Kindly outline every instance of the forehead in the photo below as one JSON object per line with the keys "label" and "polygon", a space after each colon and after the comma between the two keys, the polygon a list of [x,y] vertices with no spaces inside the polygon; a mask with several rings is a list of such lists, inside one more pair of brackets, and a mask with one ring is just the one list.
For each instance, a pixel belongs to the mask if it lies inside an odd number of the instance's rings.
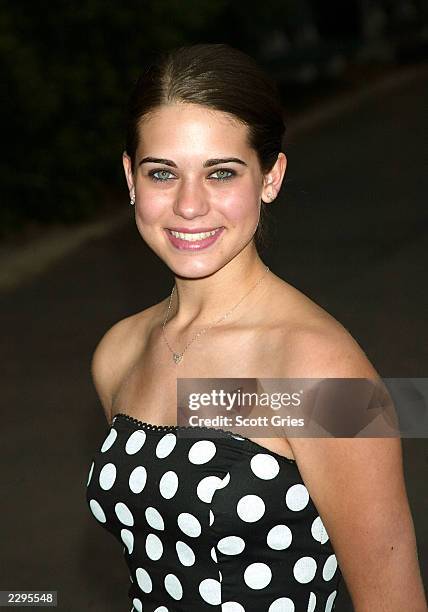
{"label": "forehead", "polygon": [[170,152],[175,150],[179,153],[202,155],[222,153],[236,153],[251,155],[252,150],[249,146],[248,139],[248,127],[232,115],[196,104],[178,103],[158,107],[143,119],[139,126],[139,151],[149,152],[152,156],[158,149],[164,156],[166,151]]}

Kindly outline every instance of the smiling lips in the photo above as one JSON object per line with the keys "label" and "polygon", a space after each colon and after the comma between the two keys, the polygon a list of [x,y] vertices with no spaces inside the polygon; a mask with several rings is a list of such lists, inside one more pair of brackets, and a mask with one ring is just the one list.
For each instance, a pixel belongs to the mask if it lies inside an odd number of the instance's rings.
{"label": "smiling lips", "polygon": [[180,250],[199,250],[207,247],[214,243],[221,234],[224,228],[221,227],[210,230],[201,231],[201,229],[181,231],[186,228],[167,229],[167,234],[169,239],[173,246]]}

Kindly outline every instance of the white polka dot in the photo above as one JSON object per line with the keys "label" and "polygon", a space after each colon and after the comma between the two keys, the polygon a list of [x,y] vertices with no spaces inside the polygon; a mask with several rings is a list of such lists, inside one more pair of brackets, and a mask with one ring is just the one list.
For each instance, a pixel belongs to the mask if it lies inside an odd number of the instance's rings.
{"label": "white polka dot", "polygon": [[244,573],[244,580],[247,585],[248,586],[253,589],[261,589],[266,587],[270,582],[272,577],[272,573],[269,567],[263,563],[258,562],[250,564],[245,570]]}
{"label": "white polka dot", "polygon": [[106,522],[106,517],[104,512],[102,508],[98,502],[94,499],[91,499],[89,503],[90,508],[92,512],[95,517],[99,522],[104,523]]}
{"label": "white polka dot", "polygon": [[337,568],[337,559],[335,555],[331,554],[327,559],[325,562],[323,569],[323,578],[326,582],[327,581],[331,580]]}
{"label": "white polka dot", "polygon": [[133,470],[130,475],[129,480],[129,486],[132,492],[137,493],[141,493],[145,486],[147,479],[147,472],[145,467],[141,466],[136,466]]}
{"label": "white polka dot", "polygon": [[222,582],[222,574],[220,570],[218,571],[219,577],[219,581]]}
{"label": "white polka dot", "polygon": [[89,472],[89,473],[87,481],[87,486],[89,485],[93,472],[94,467],[94,463],[93,461]]}
{"label": "white polka dot", "polygon": [[129,526],[134,526],[134,519],[132,514],[128,507],[123,502],[118,502],[115,506],[115,512],[117,517],[122,524]]}
{"label": "white polka dot", "polygon": [[309,601],[308,603],[307,612],[314,612],[316,607],[316,602],[317,602],[315,593],[311,592],[310,595]]}
{"label": "white polka dot", "polygon": [[206,477],[201,480],[197,486],[196,492],[198,497],[202,501],[206,503],[210,503],[214,494],[217,489],[221,488],[222,481],[219,477],[211,475]]}
{"label": "white polka dot", "polygon": [[142,604],[141,600],[137,598],[134,598],[132,602],[134,607],[137,612],[141,612],[143,611]]}
{"label": "white polka dot", "polygon": [[311,532],[314,539],[322,544],[324,544],[329,538],[322,521],[319,515],[313,522],[311,528]]}
{"label": "white polka dot", "polygon": [[210,551],[210,554],[212,558],[216,563],[218,562],[215,547],[212,547]]}
{"label": "white polka dot", "polygon": [[108,463],[102,468],[99,477],[99,483],[102,489],[109,490],[113,485],[115,481],[116,477],[116,466],[112,463]]}
{"label": "white polka dot", "polygon": [[167,608],[164,606],[159,606],[161,607],[157,607],[154,611],[155,612],[169,612],[168,608]]}
{"label": "white polka dot", "polygon": [[201,581],[199,585],[199,592],[203,600],[212,605],[219,605],[221,602],[221,587],[220,582],[214,579],[208,578]]}
{"label": "white polka dot", "polygon": [[155,453],[158,458],[164,458],[168,456],[174,448],[177,440],[176,435],[172,433],[168,433],[162,437],[162,438],[157,444]]}
{"label": "white polka dot", "polygon": [[178,477],[176,473],[172,469],[163,474],[160,480],[159,485],[159,490],[162,496],[166,499],[170,499],[174,496],[177,491],[178,487]]}
{"label": "white polka dot", "polygon": [[277,460],[272,456],[268,454],[264,453],[259,453],[252,457],[250,463],[251,469],[256,476],[262,479],[267,480],[271,479],[277,476],[279,472],[279,464]]}
{"label": "white polka dot", "polygon": [[133,549],[134,545],[134,537],[131,531],[127,529],[122,529],[120,534],[121,536],[122,541],[128,549],[128,554],[132,554]]}
{"label": "white polka dot", "polygon": [[315,559],[309,556],[304,556],[306,557],[302,557],[294,564],[293,571],[294,576],[299,583],[307,583],[311,581],[314,577],[316,572],[317,566]]}
{"label": "white polka dot", "polygon": [[222,609],[221,607],[222,612],[245,612],[245,610],[242,605],[236,602],[232,601],[229,601],[222,604]]}
{"label": "white polka dot", "polygon": [[216,452],[216,448],[215,444],[211,441],[206,440],[202,440],[194,443],[190,449],[188,455],[189,461],[194,464],[203,464],[211,460],[214,456]]}
{"label": "white polka dot", "polygon": [[228,471],[227,473],[221,480],[221,484],[219,487],[220,489],[225,487],[230,481],[230,474]]}
{"label": "white polka dot", "polygon": [[333,606],[337,593],[337,592],[335,589],[329,596],[327,600],[325,608],[325,612],[331,612],[332,608],[333,610]]}
{"label": "white polka dot", "polygon": [[303,484],[296,484],[289,488],[286,494],[286,504],[290,510],[297,511],[301,510],[306,507],[309,501],[309,494],[306,488]]}
{"label": "white polka dot", "polygon": [[281,597],[272,602],[272,603],[269,607],[268,612],[295,612],[295,606],[293,602],[290,598],[286,597]]}
{"label": "white polka dot", "polygon": [[198,537],[201,533],[201,525],[198,519],[193,515],[189,513],[184,512],[179,514],[177,521],[179,528],[187,535],[191,537]]}
{"label": "white polka dot", "polygon": [[137,582],[142,591],[146,593],[150,593],[152,590],[152,581],[148,572],[144,569],[140,567],[141,568],[137,568],[136,572],[136,576]]}
{"label": "white polka dot", "polygon": [[181,564],[187,567],[193,565],[195,562],[195,555],[193,551],[190,546],[185,543],[181,541],[177,541],[176,546],[176,551]]}
{"label": "white polka dot", "polygon": [[239,554],[245,549],[245,544],[244,540],[240,537],[236,536],[226,536],[217,542],[217,547],[220,552],[227,555],[234,555]]}
{"label": "white polka dot", "polygon": [[183,591],[182,586],[178,578],[173,574],[169,574],[165,577],[164,582],[165,588],[171,597],[172,597],[176,600],[182,599]]}
{"label": "white polka dot", "polygon": [[209,524],[211,527],[212,523],[213,525],[214,519],[215,518],[213,513],[211,509],[210,508],[209,515]]}
{"label": "white polka dot", "polygon": [[101,447],[101,452],[105,452],[110,449],[116,439],[118,434],[116,429],[112,428],[109,433]]}
{"label": "white polka dot", "polygon": [[282,525],[277,525],[270,529],[267,535],[267,543],[270,548],[276,550],[283,550],[289,547],[292,541],[292,533],[289,527],[281,524]]}
{"label": "white polka dot", "polygon": [[163,553],[163,547],[162,543],[160,539],[157,535],[151,533],[147,535],[145,547],[148,557],[153,560],[159,560]]}
{"label": "white polka dot", "polygon": [[148,507],[145,512],[145,516],[148,523],[153,529],[164,530],[164,522],[162,517],[158,511],[153,507]]}
{"label": "white polka dot", "polygon": [[239,517],[243,520],[247,522],[254,522],[259,520],[263,515],[265,511],[265,506],[264,502],[260,497],[256,495],[249,494],[244,496],[238,501],[237,506],[237,512]]}
{"label": "white polka dot", "polygon": [[137,453],[141,449],[145,442],[146,438],[146,433],[142,430],[137,430],[130,435],[126,443],[125,448],[126,453],[131,455]]}

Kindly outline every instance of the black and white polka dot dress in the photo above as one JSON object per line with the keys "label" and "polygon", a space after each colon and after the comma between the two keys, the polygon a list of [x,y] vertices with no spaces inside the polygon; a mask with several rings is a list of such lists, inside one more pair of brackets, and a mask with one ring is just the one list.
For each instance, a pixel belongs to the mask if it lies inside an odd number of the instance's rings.
{"label": "black and white polka dot dress", "polygon": [[87,501],[94,517],[121,543],[129,572],[130,610],[140,612],[329,612],[334,610],[341,573],[328,534],[303,482],[296,463],[248,439],[229,432],[200,427],[157,426],[139,421],[125,414],[117,414],[90,468],[86,491]]}

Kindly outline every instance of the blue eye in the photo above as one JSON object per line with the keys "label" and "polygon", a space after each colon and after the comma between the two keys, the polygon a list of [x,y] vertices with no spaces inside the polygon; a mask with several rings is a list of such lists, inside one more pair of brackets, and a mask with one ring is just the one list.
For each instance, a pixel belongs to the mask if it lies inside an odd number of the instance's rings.
{"label": "blue eye", "polygon": [[226,173],[229,175],[227,176],[218,176],[216,180],[228,180],[232,178],[236,174],[235,171],[230,170],[226,169],[220,169],[215,172],[212,174]]}
{"label": "blue eye", "polygon": [[[165,177],[165,175],[171,175],[172,177],[172,173],[166,170],[153,170],[148,173],[152,180],[161,182],[165,182],[169,180],[171,179],[169,177]],[[157,175],[164,175],[161,177],[155,175]]]}
{"label": "blue eye", "polygon": [[[152,170],[147,174],[153,181],[160,182],[167,182],[171,180],[174,176],[170,171],[163,169],[159,170]],[[212,176],[215,180],[222,181],[229,180],[237,174],[234,170],[224,169],[219,169],[210,175],[210,180]],[[217,177],[214,175],[218,175]]]}

